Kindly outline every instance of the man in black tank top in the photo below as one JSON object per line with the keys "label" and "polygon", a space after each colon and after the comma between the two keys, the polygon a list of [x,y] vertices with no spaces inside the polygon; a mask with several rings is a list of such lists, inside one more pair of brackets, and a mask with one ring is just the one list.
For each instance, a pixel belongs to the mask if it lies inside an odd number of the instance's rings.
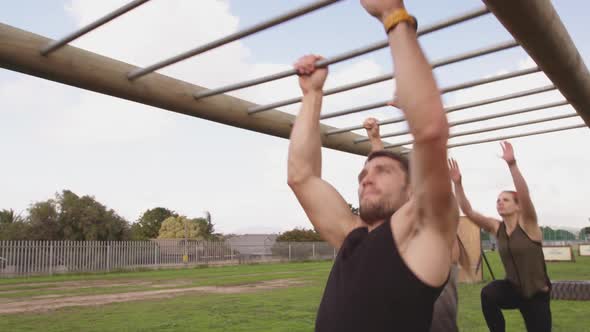
{"label": "man in black tank top", "polygon": [[[414,139],[411,168],[405,156],[387,150],[377,151],[369,155],[358,177],[360,216],[353,215],[346,202],[335,189],[321,178],[321,130],[319,122],[323,93],[323,85],[327,76],[327,68],[316,68],[315,63],[322,57],[314,55],[303,56],[295,65],[303,95],[301,108],[292,130],[288,164],[288,183],[315,228],[324,239],[339,250],[327,283],[316,320],[316,331],[428,331],[433,313],[433,304],[448,278],[451,264],[451,253],[458,222],[458,210],[452,191],[446,158],[446,147],[448,136],[448,124],[432,71],[418,44],[416,35],[417,21],[406,12],[402,0],[362,0],[362,4],[367,12],[382,22],[388,37],[396,74],[396,94],[395,105],[404,112]],[[359,144],[358,153],[369,152],[369,144]]]}

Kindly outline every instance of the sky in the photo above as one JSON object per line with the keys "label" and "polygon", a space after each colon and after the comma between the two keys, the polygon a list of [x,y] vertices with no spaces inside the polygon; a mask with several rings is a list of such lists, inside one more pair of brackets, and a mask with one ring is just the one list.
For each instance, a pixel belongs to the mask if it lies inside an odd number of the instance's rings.
{"label": "sky", "polygon": [[[51,198],[66,188],[80,195],[91,195],[133,223],[146,209],[162,206],[191,217],[200,217],[209,210],[218,233],[279,233],[296,227],[312,227],[286,183],[287,140],[175,113],[0,69],[0,150],[4,156],[0,176],[0,209],[11,209],[24,214],[31,203]],[[367,15],[356,0],[346,0],[161,70],[160,72],[209,89],[287,69],[302,55],[313,53],[329,57],[385,39],[380,23]],[[75,46],[139,66],[145,66],[232,33],[312,1],[228,0],[154,0],[71,43]],[[590,139],[590,132],[587,128],[512,140],[518,163],[529,185],[541,224],[578,229],[590,225],[588,199],[590,154],[585,154],[583,147]],[[60,37],[127,3],[123,0],[20,0],[0,0],[0,22],[51,38]],[[496,217],[495,200],[499,191],[514,188],[507,167],[500,158],[499,142],[452,148],[448,154],[459,161],[464,177],[464,186],[475,210]],[[421,44],[430,62],[511,39],[510,35],[491,14],[420,38]],[[520,47],[434,70],[440,88],[536,65]],[[358,205],[356,176],[365,158],[343,152],[323,148],[323,175],[350,203]],[[326,89],[391,72],[394,68],[386,49],[331,66]],[[444,105],[450,106],[547,85],[551,82],[541,73],[443,95]],[[590,63],[590,44],[583,15],[590,10],[589,2],[558,0],[552,2],[586,63]],[[433,1],[417,0],[405,3],[423,26],[482,6],[479,0]],[[394,84],[390,81],[325,98],[323,112],[327,113],[391,98]],[[290,78],[228,93],[259,105],[301,95],[295,78]],[[549,92],[449,114],[450,122],[564,99],[559,92]],[[566,106],[454,128],[454,132],[574,112]],[[579,123],[579,117],[453,139],[451,143]],[[383,108],[324,121],[330,126],[359,125],[368,116],[384,119],[401,114],[393,109]],[[382,134],[399,130],[407,127],[404,123],[381,127]],[[279,110],[296,115],[299,105],[290,105]],[[409,140],[408,135],[386,140],[392,143]]]}

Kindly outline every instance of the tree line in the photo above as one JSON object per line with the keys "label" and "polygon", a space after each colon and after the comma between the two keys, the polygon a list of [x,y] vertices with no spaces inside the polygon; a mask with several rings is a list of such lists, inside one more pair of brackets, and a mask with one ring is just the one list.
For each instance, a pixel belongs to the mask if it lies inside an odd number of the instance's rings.
{"label": "tree line", "polygon": [[[577,235],[569,231],[561,229],[553,229],[550,227],[544,226],[540,226],[543,236],[543,240],[548,241],[560,241],[579,240],[583,240],[590,239],[590,227],[586,227],[581,229]],[[490,240],[490,234],[482,230],[481,233],[481,240],[487,241]]]}
{"label": "tree line", "polygon": [[[212,240],[220,240],[224,238],[221,234],[215,233],[214,226],[211,220],[211,214],[207,211],[205,217],[191,218],[179,214],[172,210],[162,207],[145,210],[135,222],[131,223],[111,209],[100,203],[92,196],[80,196],[69,190],[64,190],[53,198],[31,204],[23,216],[10,209],[0,210],[0,240],[48,240],[97,241],[122,240],[175,239]],[[277,242],[309,242],[322,241],[320,235],[314,230],[309,230],[302,228],[296,228],[278,235]],[[547,227],[541,227],[545,240],[559,240],[590,239],[590,227],[585,227],[576,235],[564,230]],[[348,204],[353,213],[358,214],[358,208]],[[489,240],[489,234],[482,232],[482,240]]]}
{"label": "tree line", "polygon": [[211,220],[211,215],[207,212],[205,218],[190,218],[163,207],[158,207],[146,210],[133,224],[91,196],[80,196],[69,190],[64,190],[53,198],[31,204],[24,215],[17,214],[13,209],[6,209],[0,210],[0,240],[60,240],[83,241],[136,240],[184,238],[202,240],[214,240],[219,238],[220,234],[215,234],[214,225]]}

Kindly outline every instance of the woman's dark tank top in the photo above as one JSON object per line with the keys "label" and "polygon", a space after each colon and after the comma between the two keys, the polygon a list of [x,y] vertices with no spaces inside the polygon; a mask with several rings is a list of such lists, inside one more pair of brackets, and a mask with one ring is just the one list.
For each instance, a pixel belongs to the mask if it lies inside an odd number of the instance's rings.
{"label": "woman's dark tank top", "polygon": [[542,249],[542,243],[531,240],[521,227],[518,224],[515,229],[509,237],[506,230],[506,226],[503,221],[499,226],[497,236],[499,253],[506,272],[506,278],[519,292],[524,298],[530,298],[537,293],[551,286],[546,270],[546,266]]}
{"label": "woman's dark tank top", "polygon": [[333,265],[318,312],[316,323],[316,332],[331,331],[397,331],[428,332],[431,324],[434,303],[444,286],[434,288],[420,281],[407,266],[401,257],[393,238],[390,222],[386,221],[371,232],[365,227],[355,229],[346,237]]}

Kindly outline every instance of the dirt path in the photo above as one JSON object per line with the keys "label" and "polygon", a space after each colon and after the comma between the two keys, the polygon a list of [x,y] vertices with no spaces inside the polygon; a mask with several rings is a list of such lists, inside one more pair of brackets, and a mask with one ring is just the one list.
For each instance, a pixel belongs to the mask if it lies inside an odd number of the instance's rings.
{"label": "dirt path", "polygon": [[[147,286],[156,288],[165,287],[173,287],[189,285],[193,282],[207,279],[210,277],[202,277],[194,278],[193,278],[161,280],[153,277],[153,280],[139,279],[129,279],[125,278],[106,280],[82,280],[66,281],[44,282],[28,282],[0,285],[0,295],[22,292],[24,290],[33,290],[37,289],[45,291],[64,290],[71,290],[89,288],[121,287],[132,286]],[[292,274],[292,271],[277,271],[273,272],[255,273],[242,274],[244,273],[235,274],[241,277],[279,275],[284,274]],[[223,275],[228,278],[235,275]]]}
{"label": "dirt path", "polygon": [[92,306],[123,302],[169,298],[195,292],[221,294],[232,294],[247,293],[259,291],[303,285],[305,282],[295,279],[279,279],[275,280],[267,281],[235,286],[208,286],[147,291],[132,292],[102,295],[76,296],[53,298],[46,296],[32,300],[15,301],[6,303],[0,303],[0,314],[9,314],[29,312],[43,312],[71,306]]}
{"label": "dirt path", "polygon": [[[102,288],[125,287],[137,287],[137,286],[158,288],[165,287],[172,287],[185,286],[190,284],[192,280],[159,280],[149,281],[132,279],[130,280],[119,280],[113,281],[101,280],[79,281],[72,281],[49,283],[36,283],[28,284],[28,289],[23,289],[21,285],[17,284],[18,289],[5,289],[0,288],[0,295],[7,294],[17,293],[28,290],[54,291],[67,290],[72,290],[92,288]],[[10,286],[14,288],[14,284]]]}

